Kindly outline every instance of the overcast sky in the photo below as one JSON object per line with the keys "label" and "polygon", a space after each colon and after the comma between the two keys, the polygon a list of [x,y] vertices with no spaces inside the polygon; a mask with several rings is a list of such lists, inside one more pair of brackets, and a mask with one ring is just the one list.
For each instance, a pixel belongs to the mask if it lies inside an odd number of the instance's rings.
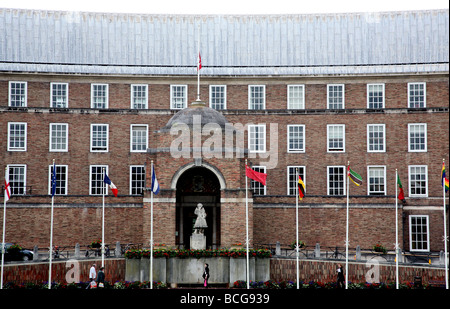
{"label": "overcast sky", "polygon": [[88,0],[0,0],[0,8],[19,8],[53,10],[105,12],[134,13],[159,14],[289,14],[322,13],[363,12],[370,12],[408,10],[449,9],[449,0],[427,0],[423,1],[387,0],[368,1],[362,0],[274,0],[270,1],[252,0],[227,0],[223,1],[203,0],[128,0],[124,1]]}

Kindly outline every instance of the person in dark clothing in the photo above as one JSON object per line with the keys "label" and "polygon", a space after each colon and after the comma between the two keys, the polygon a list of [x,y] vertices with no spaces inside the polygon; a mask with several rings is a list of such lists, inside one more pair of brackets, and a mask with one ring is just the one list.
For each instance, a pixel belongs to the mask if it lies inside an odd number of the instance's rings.
{"label": "person in dark clothing", "polygon": [[105,275],[104,271],[104,267],[101,267],[98,273],[97,280],[97,286],[98,288],[102,288],[104,287]]}
{"label": "person in dark clothing", "polygon": [[204,271],[202,276],[204,280],[204,287],[207,288],[208,288],[208,280],[210,275],[209,274],[209,265],[205,263],[205,266]]}
{"label": "person in dark clothing", "polygon": [[337,275],[337,286],[338,288],[342,288],[344,287],[344,283],[345,281],[343,269],[341,264],[338,264]]}

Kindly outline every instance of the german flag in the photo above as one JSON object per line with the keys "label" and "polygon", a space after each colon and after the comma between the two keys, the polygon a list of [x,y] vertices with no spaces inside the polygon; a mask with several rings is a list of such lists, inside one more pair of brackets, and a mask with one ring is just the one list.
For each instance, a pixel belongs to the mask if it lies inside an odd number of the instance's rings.
{"label": "german flag", "polygon": [[300,174],[299,176],[298,183],[298,187],[299,199],[302,200],[302,199],[305,195],[305,185],[301,178]]}

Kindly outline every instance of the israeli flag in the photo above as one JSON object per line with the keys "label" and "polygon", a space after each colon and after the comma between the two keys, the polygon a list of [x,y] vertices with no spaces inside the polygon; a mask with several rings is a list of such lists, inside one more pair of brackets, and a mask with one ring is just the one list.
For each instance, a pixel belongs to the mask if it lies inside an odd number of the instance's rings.
{"label": "israeli flag", "polygon": [[159,192],[159,184],[156,178],[156,174],[155,173],[153,165],[152,168],[152,175],[151,190],[154,194],[158,194]]}

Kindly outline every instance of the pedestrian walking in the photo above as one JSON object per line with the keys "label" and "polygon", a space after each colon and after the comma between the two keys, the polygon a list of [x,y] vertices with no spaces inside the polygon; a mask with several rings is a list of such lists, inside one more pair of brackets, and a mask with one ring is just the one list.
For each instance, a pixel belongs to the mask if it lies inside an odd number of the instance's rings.
{"label": "pedestrian walking", "polygon": [[343,269],[341,264],[338,264],[337,273],[337,287],[340,288],[344,288],[344,283],[345,281]]}
{"label": "pedestrian walking", "polygon": [[209,274],[209,266],[206,262],[205,265],[202,277],[203,277],[204,281],[204,287],[207,288],[208,288],[208,280],[210,275]]}
{"label": "pedestrian walking", "polygon": [[97,287],[100,288],[104,288],[105,277],[104,268],[105,267],[100,267],[97,278]]}
{"label": "pedestrian walking", "polygon": [[91,267],[89,273],[89,284],[87,288],[96,288],[97,285],[95,281],[97,276],[96,273],[96,265],[94,262]]}

